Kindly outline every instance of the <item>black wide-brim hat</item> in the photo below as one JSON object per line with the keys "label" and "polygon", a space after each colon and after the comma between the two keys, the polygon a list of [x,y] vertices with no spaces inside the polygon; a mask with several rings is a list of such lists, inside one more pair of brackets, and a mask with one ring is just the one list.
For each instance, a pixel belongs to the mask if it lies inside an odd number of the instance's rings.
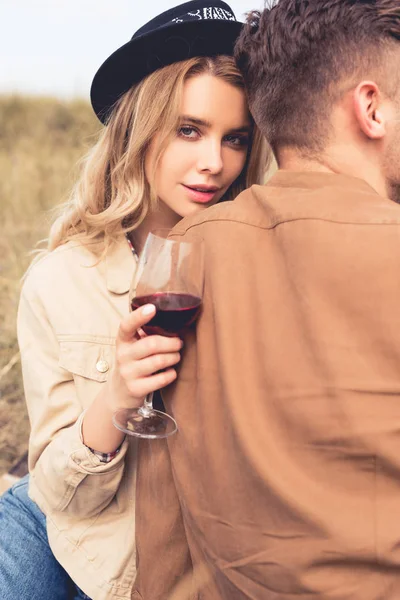
{"label": "black wide-brim hat", "polygon": [[238,22],[230,6],[221,0],[192,0],[164,12],[147,23],[136,32],[130,41],[115,51],[100,67],[93,80],[90,93],[92,106],[100,121],[105,123],[116,101],[135,84],[154,71],[171,64],[195,57],[223,55],[233,55],[234,46],[243,24]]}

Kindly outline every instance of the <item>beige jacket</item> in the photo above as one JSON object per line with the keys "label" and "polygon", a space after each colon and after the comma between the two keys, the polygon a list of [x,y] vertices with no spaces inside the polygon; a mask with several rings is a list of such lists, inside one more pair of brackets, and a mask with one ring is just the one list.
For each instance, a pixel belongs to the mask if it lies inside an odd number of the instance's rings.
{"label": "beige jacket", "polygon": [[18,319],[18,335],[21,353],[26,399],[32,428],[29,463],[31,475],[30,496],[47,516],[48,536],[54,555],[79,587],[94,600],[130,599],[136,571],[135,536],[135,492],[137,444],[134,439],[125,440],[120,453],[110,464],[104,464],[82,444],[81,425],[83,413],[99,392],[113,364],[116,333],[121,319],[128,311],[128,288],[137,263],[127,243],[123,237],[120,243],[99,265],[93,266],[96,260],[89,248],[71,242],[57,249],[30,268],[22,290]]}

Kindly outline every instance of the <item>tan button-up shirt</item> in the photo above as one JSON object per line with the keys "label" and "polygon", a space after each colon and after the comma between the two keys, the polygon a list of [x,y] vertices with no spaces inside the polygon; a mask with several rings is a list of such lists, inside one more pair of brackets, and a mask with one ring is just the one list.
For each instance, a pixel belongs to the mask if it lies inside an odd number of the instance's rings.
{"label": "tan button-up shirt", "polygon": [[193,236],[205,238],[206,254],[204,305],[195,333],[188,335],[177,383],[165,393],[164,402],[179,424],[179,432],[167,443],[142,443],[137,491],[139,575],[136,588],[142,599],[191,598],[206,600],[400,600],[400,206],[380,196],[362,180],[334,174],[279,172],[264,187],[254,186],[232,203],[214,207],[200,216],[183,220],[174,230],[173,239],[189,241]]}
{"label": "tan button-up shirt", "polygon": [[[120,452],[112,462],[105,464],[84,446],[81,436],[81,423],[84,409],[90,405],[106,380],[114,362],[115,338],[121,318],[128,313],[128,289],[137,264],[124,236],[100,264],[90,247],[71,242],[55,250],[31,267],[23,284],[18,317],[18,335],[21,353],[25,392],[32,429],[30,438],[29,463],[31,475],[30,494],[47,516],[49,542],[56,557],[77,584],[92,600],[130,599],[136,570],[135,533],[135,488],[137,443],[133,438],[126,439]],[[44,598],[52,598],[50,590],[44,590]]]}

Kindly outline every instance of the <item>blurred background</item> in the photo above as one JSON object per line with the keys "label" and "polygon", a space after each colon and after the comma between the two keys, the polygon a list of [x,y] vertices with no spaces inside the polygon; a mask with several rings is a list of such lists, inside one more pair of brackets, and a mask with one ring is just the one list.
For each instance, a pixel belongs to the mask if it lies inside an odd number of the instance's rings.
{"label": "blurred background", "polygon": [[[2,25],[0,45],[0,220],[2,233],[0,237],[0,474],[10,469],[26,453],[29,425],[24,403],[15,325],[21,278],[32,257],[32,251],[40,240],[46,237],[51,218],[50,209],[66,199],[77,172],[77,163],[95,140],[101,125],[92,113],[88,100],[92,77],[105,58],[129,39],[138,28],[153,17],[176,4],[179,0],[61,0],[0,0],[0,21]],[[234,0],[229,3],[240,21],[248,10],[261,8],[264,0]]]}

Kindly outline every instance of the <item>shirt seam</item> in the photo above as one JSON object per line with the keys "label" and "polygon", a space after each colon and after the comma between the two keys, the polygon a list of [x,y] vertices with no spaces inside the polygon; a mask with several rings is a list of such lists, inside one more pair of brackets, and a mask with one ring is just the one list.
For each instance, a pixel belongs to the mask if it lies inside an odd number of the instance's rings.
{"label": "shirt seam", "polygon": [[290,218],[280,219],[268,225],[261,225],[231,218],[232,219],[226,218],[209,219],[190,225],[185,229],[181,231],[177,230],[171,232],[170,236],[180,236],[195,228],[205,224],[214,223],[234,223],[259,229],[270,230],[286,223],[290,223],[300,221],[314,221],[331,223],[341,225],[358,225],[362,226],[381,225],[400,225],[400,220],[364,221],[349,221],[337,220],[333,218],[323,217],[294,217]]}

